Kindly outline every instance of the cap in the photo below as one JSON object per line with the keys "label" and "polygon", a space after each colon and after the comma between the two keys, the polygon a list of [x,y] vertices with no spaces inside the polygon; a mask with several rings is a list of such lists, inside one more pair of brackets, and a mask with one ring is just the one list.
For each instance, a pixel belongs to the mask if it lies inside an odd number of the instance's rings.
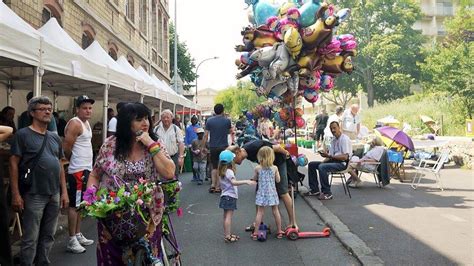
{"label": "cap", "polygon": [[221,152],[219,156],[219,161],[222,162],[227,163],[231,163],[233,160],[235,156],[236,155],[232,152],[228,150],[225,150]]}
{"label": "cap", "polygon": [[76,100],[76,107],[79,107],[82,103],[87,102],[92,103],[90,104],[94,104],[95,102],[95,100],[91,99],[86,95],[83,95],[79,96]]}
{"label": "cap", "polygon": [[196,129],[196,134],[203,133],[204,133],[204,129],[200,127]]}

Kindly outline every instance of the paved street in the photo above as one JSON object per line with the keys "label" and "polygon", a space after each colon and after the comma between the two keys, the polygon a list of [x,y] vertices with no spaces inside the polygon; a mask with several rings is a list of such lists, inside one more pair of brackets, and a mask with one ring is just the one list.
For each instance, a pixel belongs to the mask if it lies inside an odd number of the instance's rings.
{"label": "paved street", "polygon": [[[392,179],[391,184],[382,189],[376,187],[372,176],[367,175],[363,176],[364,183],[361,188],[351,189],[352,199],[345,195],[339,179],[335,179],[332,188],[334,199],[323,203],[325,207],[339,218],[349,229],[353,233],[362,239],[370,249],[388,265],[474,265],[474,230],[473,226],[474,222],[473,208],[474,204],[474,171],[470,170],[456,169],[448,165],[441,173],[445,189],[442,193],[436,186],[433,175],[423,178],[418,190],[413,190],[409,183],[405,183]],[[322,159],[310,151],[300,148],[300,152],[305,152],[312,161]],[[407,170],[407,175],[411,181],[413,171]],[[316,198],[306,197],[312,202],[318,202]],[[305,174],[307,169],[301,169]]]}
{"label": "paved street", "polygon": [[[188,172],[182,176],[184,186],[181,196],[181,205],[184,211],[183,217],[174,219],[174,225],[178,232],[177,236],[183,251],[183,264],[188,265],[325,265],[359,265],[358,261],[343,247],[336,237],[316,239],[301,239],[294,242],[286,239],[276,239],[274,234],[270,235],[269,239],[263,243],[251,240],[250,233],[244,231],[245,226],[251,223],[255,216],[254,199],[254,187],[240,186],[239,193],[238,210],[234,213],[233,226],[233,232],[242,236],[239,242],[231,244],[225,244],[223,239],[222,216],[222,210],[217,207],[219,195],[207,193],[208,185],[199,186],[190,182],[191,176]],[[65,243],[66,237],[64,233],[58,237],[51,256],[53,265],[95,265],[95,246],[89,247],[87,253],[76,255],[65,253]],[[325,227],[320,219],[302,198],[298,197],[296,201],[297,218],[300,228],[307,231],[321,230]],[[253,166],[246,160],[237,170],[237,178],[242,179],[250,177]],[[96,233],[95,222],[90,219],[83,225],[83,231],[86,236],[97,238]],[[265,217],[265,221],[275,228],[271,211],[267,210]],[[285,208],[280,208],[285,222],[287,217]]]}

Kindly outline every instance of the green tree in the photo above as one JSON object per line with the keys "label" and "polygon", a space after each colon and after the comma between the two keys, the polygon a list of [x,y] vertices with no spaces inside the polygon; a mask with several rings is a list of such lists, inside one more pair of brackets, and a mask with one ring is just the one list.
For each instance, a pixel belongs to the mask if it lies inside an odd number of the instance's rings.
{"label": "green tree", "polygon": [[350,33],[354,35],[358,43],[358,55],[353,58],[355,69],[352,75],[342,75],[336,79],[336,87],[349,92],[354,95],[360,87],[367,92],[369,106],[373,106],[375,100],[383,102],[402,97],[409,94],[410,85],[420,79],[420,70],[416,63],[423,60],[422,47],[425,40],[420,31],[415,30],[411,27],[421,16],[420,8],[413,0],[342,0],[337,2],[340,7],[351,7],[351,16],[338,30],[337,34]]}
{"label": "green tree", "polygon": [[231,86],[219,92],[216,97],[214,102],[223,104],[225,109],[231,116],[235,118],[242,114],[242,110],[251,110],[258,104],[267,100],[263,97],[259,97],[256,95],[254,85],[249,81],[238,81],[236,86]]}
{"label": "green tree", "polygon": [[[178,37],[178,43],[177,47],[178,57],[177,55],[178,61],[177,65],[178,69],[178,73],[184,83],[183,88],[184,90],[188,90],[194,85],[190,85],[196,80],[196,74],[194,70],[196,66],[195,65],[194,59],[189,52],[187,46],[185,42],[180,42]],[[174,38],[175,32],[174,25],[170,22],[169,32],[169,36],[170,66],[170,76],[173,77],[174,75]]]}
{"label": "green tree", "polygon": [[461,7],[453,18],[445,22],[447,35],[442,43],[438,44],[431,50],[424,63],[420,64],[423,72],[423,79],[422,86],[424,90],[430,91],[444,91],[454,96],[454,100],[460,101],[466,115],[471,118],[474,110],[474,10]]}

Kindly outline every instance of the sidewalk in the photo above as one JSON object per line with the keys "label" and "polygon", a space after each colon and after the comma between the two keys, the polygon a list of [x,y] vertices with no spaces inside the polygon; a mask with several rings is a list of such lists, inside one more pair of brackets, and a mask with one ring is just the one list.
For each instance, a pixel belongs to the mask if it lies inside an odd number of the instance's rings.
{"label": "sidewalk", "polygon": [[[458,169],[448,166],[440,172],[445,189],[442,193],[436,186],[434,177],[428,176],[423,178],[418,189],[414,190],[410,187],[410,183],[401,183],[397,180],[392,179],[391,184],[383,188],[378,188],[374,182],[372,175],[362,175],[363,184],[361,188],[351,189],[352,199],[345,195],[339,179],[333,180],[332,191],[335,199],[328,201],[320,201],[313,197],[304,197],[309,204],[332,229],[335,234],[343,243],[362,263],[375,264],[377,259],[388,265],[441,264],[459,264],[470,265],[474,264],[473,221],[474,193],[474,171]],[[320,156],[309,149],[300,148],[298,152],[307,154],[309,161],[322,160]],[[411,180],[413,169],[406,169],[407,179]],[[307,175],[307,166],[299,170]],[[307,188],[307,177],[306,177],[304,183]],[[300,192],[308,190],[301,187]]]}

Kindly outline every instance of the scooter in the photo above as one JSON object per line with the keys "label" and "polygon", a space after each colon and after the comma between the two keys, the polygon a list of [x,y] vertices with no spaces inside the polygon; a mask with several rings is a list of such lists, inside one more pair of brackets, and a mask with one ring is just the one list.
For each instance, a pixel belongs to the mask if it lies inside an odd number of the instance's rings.
{"label": "scooter", "polygon": [[[329,228],[327,227],[322,230],[324,231],[318,232],[301,232],[294,224],[293,226],[287,229],[286,228],[285,234],[287,238],[294,241],[300,238],[322,238],[329,237],[331,233]],[[291,191],[293,203],[293,217],[295,217],[295,222],[296,220],[295,210],[294,197],[294,189],[292,184],[291,187]]]}

